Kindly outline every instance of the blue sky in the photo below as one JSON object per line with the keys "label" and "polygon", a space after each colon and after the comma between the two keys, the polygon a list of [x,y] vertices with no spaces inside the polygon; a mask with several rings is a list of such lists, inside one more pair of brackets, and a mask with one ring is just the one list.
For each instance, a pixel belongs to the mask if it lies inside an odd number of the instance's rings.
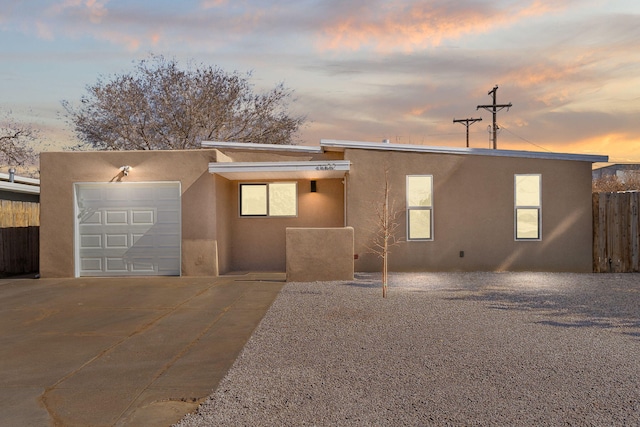
{"label": "blue sky", "polygon": [[393,142],[443,146],[465,146],[465,128],[452,119],[481,117],[483,121],[470,126],[471,147],[489,148],[491,114],[475,106],[492,102],[487,93],[498,83],[498,103],[513,103],[513,108],[498,114],[498,148],[610,155],[612,162],[640,161],[640,3],[635,0],[462,0],[458,1],[320,0],[274,1],[241,0],[157,1],[118,0],[0,0],[0,110],[11,110],[15,118],[40,128],[50,150],[76,142],[66,123],[60,101],[78,102],[87,85],[95,83],[99,77],[132,70],[133,63],[153,53],[176,58],[186,66],[188,61],[219,66],[228,71],[252,71],[255,87],[268,89],[280,82],[295,90],[294,112],[308,115],[308,123],[299,135],[304,144],[317,144],[321,138],[374,141],[387,138]]}

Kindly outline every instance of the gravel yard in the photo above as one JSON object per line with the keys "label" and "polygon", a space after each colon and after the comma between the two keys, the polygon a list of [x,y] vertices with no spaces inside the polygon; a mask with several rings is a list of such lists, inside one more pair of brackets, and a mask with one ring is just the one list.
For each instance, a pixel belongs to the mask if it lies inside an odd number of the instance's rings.
{"label": "gravel yard", "polygon": [[209,399],[179,423],[180,427],[199,426],[401,425],[473,425],[524,426],[591,425],[595,426],[640,425],[640,274],[463,273],[404,273],[391,275],[388,299],[381,298],[380,275],[360,273],[353,282],[287,283],[232,368]]}

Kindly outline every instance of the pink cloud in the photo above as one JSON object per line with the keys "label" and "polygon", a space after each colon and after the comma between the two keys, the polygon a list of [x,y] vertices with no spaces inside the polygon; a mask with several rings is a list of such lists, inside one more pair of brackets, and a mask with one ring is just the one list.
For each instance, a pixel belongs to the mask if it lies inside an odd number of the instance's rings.
{"label": "pink cloud", "polygon": [[220,7],[225,5],[228,4],[228,0],[202,0],[201,3],[201,7],[204,9],[208,9]]}
{"label": "pink cloud", "polygon": [[619,132],[599,135],[589,138],[580,140],[576,140],[564,146],[564,148],[571,152],[578,152],[590,154],[602,154],[610,156],[610,162],[636,162],[640,161],[639,157],[636,153],[640,152],[640,135],[636,134]]}
{"label": "pink cloud", "polygon": [[74,10],[87,17],[92,23],[97,24],[101,22],[108,12],[105,6],[109,0],[65,0],[56,4],[55,4],[49,8],[49,12],[54,15],[58,15],[64,13],[69,9]]}
{"label": "pink cloud", "polygon": [[565,2],[560,1],[552,4],[537,0],[507,6],[501,9],[480,8],[465,3],[456,9],[450,2],[430,3],[399,0],[380,8],[378,12],[367,9],[359,9],[355,14],[341,18],[325,27],[320,42],[320,49],[325,50],[354,50],[367,46],[383,51],[396,50],[410,51],[429,46],[438,46],[446,39],[456,39],[466,34],[485,33],[497,28],[509,26],[529,17],[542,15],[565,8]]}
{"label": "pink cloud", "polygon": [[35,24],[36,29],[38,37],[45,40],[53,40],[54,36],[52,31],[48,25],[45,22],[41,21],[37,21]]}

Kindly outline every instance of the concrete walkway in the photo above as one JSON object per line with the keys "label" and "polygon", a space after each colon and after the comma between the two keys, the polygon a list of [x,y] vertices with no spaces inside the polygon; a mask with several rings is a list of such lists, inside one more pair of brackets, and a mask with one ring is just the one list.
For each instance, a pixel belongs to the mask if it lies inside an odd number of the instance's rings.
{"label": "concrete walkway", "polygon": [[215,389],[256,327],[284,284],[284,274],[256,274],[213,278],[17,279],[0,279],[0,426],[169,426],[191,411]]}

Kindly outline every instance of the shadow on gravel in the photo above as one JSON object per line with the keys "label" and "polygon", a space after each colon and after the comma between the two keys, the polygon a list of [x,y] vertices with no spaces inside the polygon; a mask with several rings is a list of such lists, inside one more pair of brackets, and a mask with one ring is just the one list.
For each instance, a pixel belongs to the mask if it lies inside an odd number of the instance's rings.
{"label": "shadow on gravel", "polygon": [[353,281],[345,282],[345,286],[364,288],[374,288],[382,286],[380,274],[356,273]]}
{"label": "shadow on gravel", "polygon": [[596,286],[572,287],[568,289],[553,290],[545,289],[535,290],[531,288],[519,289],[510,286],[503,289],[458,289],[450,291],[457,295],[444,298],[451,301],[476,301],[486,303],[487,308],[498,310],[515,310],[533,312],[549,319],[536,322],[538,324],[566,328],[588,328],[615,329],[620,333],[640,339],[640,296],[637,286],[629,288],[621,287],[607,287],[603,285],[602,289]]}
{"label": "shadow on gravel", "polygon": [[381,283],[377,283],[372,281],[370,282],[349,282],[344,284],[347,286],[363,288],[369,288],[367,289],[382,287]]}
{"label": "shadow on gravel", "polygon": [[[431,294],[435,297],[451,301],[473,301],[485,303],[487,308],[495,310],[515,310],[532,312],[545,318],[536,324],[566,328],[587,328],[616,329],[616,332],[640,339],[640,274],[622,274],[524,273],[389,273],[389,291],[392,297],[396,289],[405,292]],[[381,288],[381,273],[356,273],[353,281],[346,282],[344,286],[367,289]]]}

